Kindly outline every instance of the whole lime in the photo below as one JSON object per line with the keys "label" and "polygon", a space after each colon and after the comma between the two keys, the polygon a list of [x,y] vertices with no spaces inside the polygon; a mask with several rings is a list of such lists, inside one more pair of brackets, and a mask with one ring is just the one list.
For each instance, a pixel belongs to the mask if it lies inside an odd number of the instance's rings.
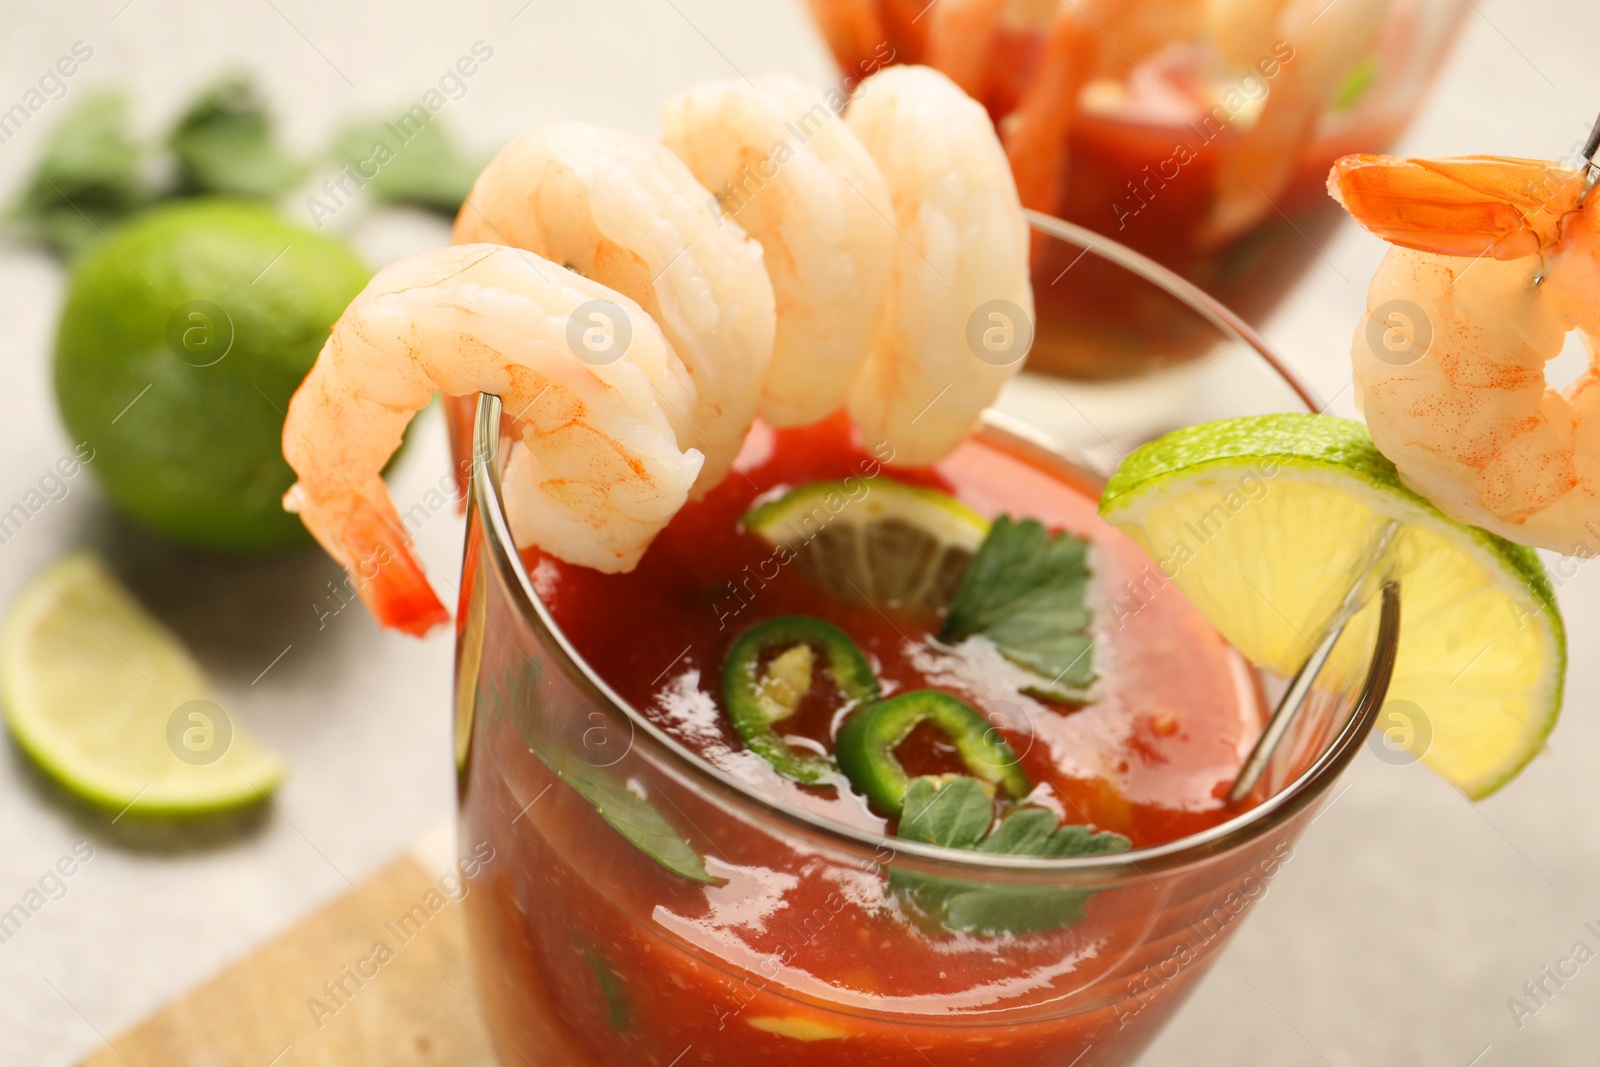
{"label": "whole lime", "polygon": [[100,248],[82,257],[73,272],[55,347],[55,389],[63,419],[74,441],[86,441],[94,450],[90,466],[113,501],[140,524],[185,544],[219,552],[254,553],[291,548],[308,540],[299,518],[282,511],[281,496],[295,480],[280,451],[287,401],[312,365],[334,322],[369,278],[369,271],[344,244],[287,223],[266,207],[208,198],[154,208],[109,234]]}

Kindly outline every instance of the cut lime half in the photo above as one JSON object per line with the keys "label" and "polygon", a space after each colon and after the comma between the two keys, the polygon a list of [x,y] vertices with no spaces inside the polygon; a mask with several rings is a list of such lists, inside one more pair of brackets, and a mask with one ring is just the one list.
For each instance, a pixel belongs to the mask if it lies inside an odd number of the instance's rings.
{"label": "cut lime half", "polygon": [[792,549],[804,569],[831,591],[845,598],[865,598],[880,606],[897,609],[938,611],[948,608],[990,524],[980,514],[943,492],[879,477],[804,484],[750,510],[743,518],[744,527],[772,545]]}
{"label": "cut lime half", "polygon": [[220,704],[195,661],[171,632],[150,616],[93,555],[75,553],[46,567],[15,595],[0,625],[0,690],[7,724],[20,747],[45,771],[78,797],[116,812],[191,817],[263,801],[283,776],[282,761],[262,748]]}
{"label": "cut lime half", "polygon": [[1427,765],[1472,798],[1486,797],[1510,779],[1540,750],[1560,711],[1566,660],[1565,630],[1548,578],[1534,551],[1448,518],[1402,484],[1395,468],[1375,447],[1362,424],[1329,416],[1275,415],[1222,421],[1183,429],[1143,446],[1125,459],[1104,491],[1100,512],[1147,550],[1159,568],[1247,658],[1283,676],[1300,667],[1370,560],[1377,533],[1391,521],[1399,524],[1388,559],[1401,586],[1402,637],[1386,708],[1407,701],[1413,728],[1407,743]]}

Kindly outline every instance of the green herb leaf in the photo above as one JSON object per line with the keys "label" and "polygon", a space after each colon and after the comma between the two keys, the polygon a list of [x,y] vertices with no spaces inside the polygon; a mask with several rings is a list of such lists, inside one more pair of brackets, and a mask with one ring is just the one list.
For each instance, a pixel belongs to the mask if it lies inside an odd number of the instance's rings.
{"label": "green herb leaf", "polygon": [[1348,110],[1363,99],[1376,82],[1379,69],[1377,54],[1369,56],[1350,71],[1335,93],[1332,103],[1332,109],[1335,113]]}
{"label": "green herb leaf", "polygon": [[597,980],[607,1005],[608,1016],[613,1027],[625,1030],[633,1025],[634,1017],[626,986],[604,958],[596,952],[587,950],[582,953],[585,961]]}
{"label": "green herb leaf", "polygon": [[208,89],[187,110],[169,136],[168,143],[177,160],[180,192],[207,193],[259,199],[271,199],[296,184],[308,169],[277,144],[265,106],[253,85],[243,77],[233,76]]}
{"label": "green herb leaf", "polygon": [[633,792],[623,783],[599,770],[582,764],[570,764],[552,769],[593,806],[600,817],[637,848],[664,868],[678,875],[701,883],[714,884],[718,881],[707,872],[701,857],[678,833],[671,823],[650,803]]}
{"label": "green herb leaf", "polygon": [[50,132],[34,175],[10,213],[22,229],[52,248],[59,255],[69,258],[103,239],[102,234],[145,200],[148,194],[140,179],[142,153],[129,132],[129,101],[119,92],[104,92],[85,98]]}
{"label": "green herb leaf", "polygon": [[994,521],[964,577],[940,636],[953,643],[975,636],[987,637],[1009,660],[1041,676],[1041,683],[1026,689],[1052,699],[1080,700],[1093,678],[1092,640],[1088,633],[1091,615],[1086,599],[1089,578],[1088,543],[1067,533],[1050,534],[1037,520],[1015,521],[1004,514]]}
{"label": "green herb leaf", "polygon": [[456,212],[484,164],[460,152],[440,119],[433,117],[418,128],[413,126],[409,115],[392,122],[363,124],[347,130],[340,138],[335,153],[366,182],[377,199],[388,203],[407,204],[449,214]]}
{"label": "green herb leaf", "polygon": [[925,776],[913,779],[907,791],[897,834],[900,838],[956,849],[971,849],[977,847],[989,830],[993,822],[994,804],[992,797],[975,778],[960,776],[944,781]]}
{"label": "green herb leaf", "polygon": [[662,813],[611,773],[561,754],[546,751],[541,725],[532,710],[540,706],[539,674],[530,661],[523,669],[509,668],[495,680],[479,680],[479,698],[491,724],[508,717],[517,727],[532,754],[589,803],[606,823],[660,866],[677,875],[706,884],[717,884],[719,880],[708,873],[701,857]]}
{"label": "green herb leaf", "polygon": [[[992,854],[1060,858],[1127,851],[1131,844],[1126,837],[1080,825],[1062,826],[1053,812],[1032,805],[1014,810],[990,833],[994,802],[975,779],[961,777],[945,780],[923,777],[912,781],[898,835],[905,839]],[[949,931],[985,935],[1018,935],[1056,929],[1082,921],[1084,903],[1095,891],[1089,890],[990,885],[893,869],[890,883],[905,893],[920,910]]]}

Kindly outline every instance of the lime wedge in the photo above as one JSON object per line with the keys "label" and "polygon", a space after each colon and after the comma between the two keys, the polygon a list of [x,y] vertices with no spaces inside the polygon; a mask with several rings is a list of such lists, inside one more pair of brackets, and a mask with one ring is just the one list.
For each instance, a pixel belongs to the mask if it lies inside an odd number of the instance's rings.
{"label": "lime wedge", "polygon": [[[1265,668],[1286,676],[1301,664],[1366,566],[1378,533],[1390,520],[1400,524],[1389,551],[1401,588],[1402,634],[1389,702],[1406,701],[1424,721],[1407,742],[1422,761],[1473,799],[1487,796],[1515,775],[1541,748],[1560,711],[1566,660],[1565,629],[1548,579],[1534,551],[1448,518],[1402,484],[1393,465],[1375,447],[1362,424],[1327,416],[1277,415],[1215,422],[1181,430],[1143,446],[1125,459],[1104,491],[1100,512],[1149,552],[1159,572],[1174,583],[1246,657]],[[1137,611],[1134,601],[1111,611]]]}
{"label": "lime wedge", "polygon": [[804,484],[750,510],[743,518],[744,527],[770,544],[793,550],[803,568],[833,593],[849,598],[863,597],[881,606],[898,609],[939,611],[948,608],[989,526],[987,519],[943,492],[880,478]]}
{"label": "lime wedge", "polygon": [[57,560],[30,580],[14,597],[0,625],[0,689],[7,723],[20,747],[69,791],[87,801],[120,812],[172,816],[201,815],[264,800],[284,774],[281,760],[262,749],[220,705],[195,661],[172,633],[147,613],[94,555],[76,554]]}

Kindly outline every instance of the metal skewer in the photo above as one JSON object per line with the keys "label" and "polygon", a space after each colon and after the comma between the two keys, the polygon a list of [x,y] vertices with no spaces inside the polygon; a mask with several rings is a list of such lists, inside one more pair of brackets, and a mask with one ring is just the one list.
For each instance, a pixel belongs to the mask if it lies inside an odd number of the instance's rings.
{"label": "metal skewer", "polygon": [[1583,193],[1580,199],[1580,203],[1587,198],[1590,192],[1600,181],[1600,163],[1596,163],[1596,156],[1600,151],[1600,117],[1598,117],[1583,148],[1583,157],[1585,164],[1585,180]]}
{"label": "metal skewer", "polygon": [[1304,708],[1311,694],[1316,680],[1350,622],[1360,613],[1388,581],[1389,565],[1388,551],[1399,529],[1398,524],[1390,520],[1377,532],[1367,562],[1306,661],[1295,674],[1237,777],[1228,795],[1229,803],[1241,803],[1254,790],[1279,746]]}

